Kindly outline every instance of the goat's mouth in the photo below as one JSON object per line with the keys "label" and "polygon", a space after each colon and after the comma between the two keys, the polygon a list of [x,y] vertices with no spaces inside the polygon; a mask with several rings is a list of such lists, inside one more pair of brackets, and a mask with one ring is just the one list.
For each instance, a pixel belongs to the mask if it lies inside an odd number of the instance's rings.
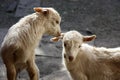
{"label": "goat's mouth", "polygon": [[46,34],[53,36],[53,37],[57,37],[61,36],[61,32],[57,32],[55,31],[53,32],[49,32]]}
{"label": "goat's mouth", "polygon": [[57,37],[61,36],[61,32],[58,32],[53,36]]}

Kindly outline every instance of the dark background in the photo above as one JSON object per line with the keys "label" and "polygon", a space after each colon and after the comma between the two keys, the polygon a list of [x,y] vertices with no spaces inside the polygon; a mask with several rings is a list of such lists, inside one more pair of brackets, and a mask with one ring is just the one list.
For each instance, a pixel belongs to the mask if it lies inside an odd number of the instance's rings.
{"label": "dark background", "polygon": [[[96,46],[97,46],[116,47],[120,45],[120,33],[119,35],[120,29],[120,0],[40,0],[40,6],[45,7],[53,7],[60,13],[62,18],[61,27],[63,31],[73,30],[84,31],[88,30],[97,35]],[[15,0],[1,0],[0,5],[0,28],[4,28],[6,27],[8,28],[18,21],[19,18],[16,18],[15,15],[16,10],[15,10],[12,12],[6,12],[8,8]],[[19,4],[19,0],[16,0],[18,4]],[[30,6],[33,4],[26,4]],[[33,12],[32,10],[31,12]]]}
{"label": "dark background", "polygon": [[[111,48],[120,46],[120,0],[38,0],[36,1],[40,3],[36,3],[39,5],[33,5],[33,3],[35,3],[36,0],[29,0],[32,1],[31,3],[27,0],[0,0],[0,34],[1,38],[0,38],[1,42],[9,27],[10,27],[14,24],[22,17],[33,12],[32,6],[36,6],[40,5],[42,7],[54,7],[60,14],[62,18],[61,27],[62,31],[76,30],[82,33],[86,32],[90,35],[91,33],[96,35],[97,37],[95,41],[94,40],[94,45],[97,46],[101,47],[102,46],[107,47],[111,47]],[[37,64],[40,70],[41,77],[43,77],[50,74],[55,71],[60,70],[62,65],[61,64],[61,49],[62,51],[61,43],[51,43],[48,38],[48,36],[44,36],[42,41],[41,41],[43,48],[43,49],[47,47],[48,51],[45,52],[45,55],[43,55],[37,56],[36,61]],[[4,80],[4,78],[1,78],[5,76],[5,68],[3,64],[0,59],[0,80]],[[20,1],[23,1],[24,6],[20,6]],[[25,9],[26,7],[30,7],[29,11],[26,11],[29,9]],[[22,12],[17,12],[18,9],[21,9]],[[25,73],[21,76],[26,77],[26,73]],[[16,16],[16,14],[21,15],[23,16]],[[27,5],[26,3],[28,1]],[[26,12],[25,14],[23,13]],[[51,55],[52,53],[52,57]]]}

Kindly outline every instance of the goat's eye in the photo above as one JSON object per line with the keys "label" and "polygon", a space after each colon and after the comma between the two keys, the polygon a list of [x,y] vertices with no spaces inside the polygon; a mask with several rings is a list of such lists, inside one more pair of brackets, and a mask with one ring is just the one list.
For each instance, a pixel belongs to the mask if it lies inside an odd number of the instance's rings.
{"label": "goat's eye", "polygon": [[77,47],[80,48],[82,46],[80,45]]}
{"label": "goat's eye", "polygon": [[59,21],[56,20],[56,23],[59,24]]}

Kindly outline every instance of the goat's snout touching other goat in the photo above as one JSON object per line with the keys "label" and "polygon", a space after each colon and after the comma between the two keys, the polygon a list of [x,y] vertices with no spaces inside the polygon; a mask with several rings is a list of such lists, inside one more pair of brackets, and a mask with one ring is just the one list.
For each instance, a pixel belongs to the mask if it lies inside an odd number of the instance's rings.
{"label": "goat's snout touching other goat", "polygon": [[34,9],[35,13],[28,15],[23,18],[11,27],[5,37],[2,43],[1,49],[0,54],[1,52],[2,59],[6,67],[7,72],[7,76],[8,80],[16,80],[18,74],[21,70],[26,69],[29,75],[30,79],[31,80],[39,80],[39,72],[37,66],[35,62],[35,49],[39,44],[39,42],[44,34],[47,34],[55,36],[60,36],[61,31],[60,26],[61,18],[59,14],[55,9],[51,8],[47,8],[35,7]]}
{"label": "goat's snout touching other goat", "polygon": [[[120,47],[116,48],[112,48],[98,47],[92,46],[86,43],[86,42],[94,40],[96,36],[94,35],[89,36],[85,36],[76,31],[69,31],[63,34],[65,35],[61,37],[56,37],[57,40],[62,39],[62,43],[63,49],[62,53],[63,57],[63,62],[70,73],[73,79],[74,80],[120,80]],[[53,42],[54,40],[56,38],[53,38]]]}

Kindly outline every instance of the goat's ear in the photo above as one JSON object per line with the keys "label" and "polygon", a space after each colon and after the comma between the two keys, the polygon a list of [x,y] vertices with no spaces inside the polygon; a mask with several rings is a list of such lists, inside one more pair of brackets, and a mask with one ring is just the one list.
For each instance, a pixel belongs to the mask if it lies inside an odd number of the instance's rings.
{"label": "goat's ear", "polygon": [[42,12],[42,8],[38,7],[35,7],[33,8],[35,12]]}
{"label": "goat's ear", "polygon": [[57,42],[61,39],[58,37],[54,37],[49,40],[53,42]]}
{"label": "goat's ear", "polygon": [[83,42],[86,42],[94,40],[96,37],[96,35],[91,35],[93,36],[84,36],[83,38]]}
{"label": "goat's ear", "polygon": [[58,42],[59,40],[63,39],[65,33],[61,33],[61,35],[60,36],[51,38],[50,40],[54,42]]}
{"label": "goat's ear", "polygon": [[49,10],[48,9],[44,9],[40,7],[35,7],[33,8],[35,12],[39,13],[43,13],[45,15],[49,14]]}

